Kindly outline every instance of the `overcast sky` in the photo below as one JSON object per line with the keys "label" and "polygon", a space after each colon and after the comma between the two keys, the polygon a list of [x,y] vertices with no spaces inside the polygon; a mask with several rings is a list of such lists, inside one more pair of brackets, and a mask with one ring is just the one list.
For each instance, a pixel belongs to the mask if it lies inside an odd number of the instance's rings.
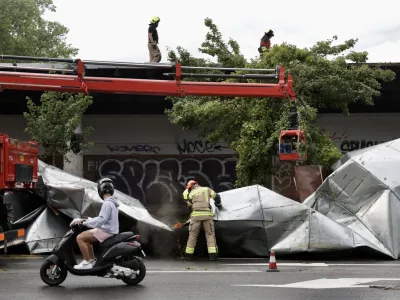
{"label": "overcast sky", "polygon": [[357,49],[369,51],[369,62],[400,62],[400,20],[398,16],[399,0],[337,0],[333,1],[301,0],[286,0],[282,1],[250,0],[241,1],[211,0],[190,1],[176,0],[153,0],[149,1],[127,0],[54,0],[58,12],[45,14],[47,19],[59,21],[70,29],[68,41],[81,50],[78,57],[88,60],[111,60],[141,62],[148,62],[147,31],[150,18],[156,14],[162,19],[158,29],[160,38],[160,47],[163,57],[162,62],[166,62],[167,47],[183,46],[195,55],[207,32],[204,22],[205,17],[213,19],[226,39],[232,37],[238,41],[245,56],[250,58],[258,55],[257,48],[263,32],[271,28],[276,33],[271,43],[278,44],[285,42],[302,47],[310,47],[317,41],[326,39],[338,34],[340,41],[351,38],[359,38]]}

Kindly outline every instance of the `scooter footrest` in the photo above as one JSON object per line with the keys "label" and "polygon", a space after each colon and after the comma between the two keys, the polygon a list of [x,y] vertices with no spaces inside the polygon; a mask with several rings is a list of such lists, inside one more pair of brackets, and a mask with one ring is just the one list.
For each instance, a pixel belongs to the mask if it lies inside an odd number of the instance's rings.
{"label": "scooter footrest", "polygon": [[91,275],[95,276],[99,274],[100,273],[104,272],[108,269],[109,269],[114,265],[110,264],[109,264],[101,266],[91,268],[89,269],[75,269],[72,267],[73,268],[69,271],[74,275],[83,276]]}

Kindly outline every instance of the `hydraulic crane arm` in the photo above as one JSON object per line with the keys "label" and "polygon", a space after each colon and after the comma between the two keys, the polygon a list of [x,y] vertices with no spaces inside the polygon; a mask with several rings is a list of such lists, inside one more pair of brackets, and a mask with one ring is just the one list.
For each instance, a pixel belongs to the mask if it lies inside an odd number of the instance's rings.
{"label": "hydraulic crane arm", "polygon": [[[75,68],[58,70],[64,73],[76,73],[71,75],[50,74],[54,69],[12,66],[0,66],[0,69],[12,69],[8,71],[0,71],[0,90],[12,89],[21,90],[51,91],[81,93],[145,94],[150,95],[175,96],[218,96],[241,97],[260,97],[289,98],[294,101],[295,95],[292,85],[292,77],[289,73],[286,83],[284,76],[284,69],[281,65],[274,69],[215,68],[211,67],[191,67],[183,66],[178,62],[174,64],[162,64],[161,66],[176,72],[164,73],[168,78],[174,76],[174,80],[159,80],[112,78],[84,76],[85,64],[89,64],[116,66],[141,67],[154,68],[161,67],[151,64],[118,63],[90,61],[84,62],[79,59],[59,59],[28,57],[8,56],[2,55],[0,59],[34,60],[62,62],[72,64]],[[214,78],[272,79],[278,79],[278,83],[238,83],[216,82],[182,81],[183,77]],[[256,72],[270,72],[270,74],[216,74],[184,73],[183,70],[211,70],[241,72],[251,71]],[[20,72],[16,70],[28,70],[32,72]]]}
{"label": "hydraulic crane arm", "polygon": [[[11,60],[67,63],[70,68],[50,68],[11,64],[0,65],[0,70],[4,68],[8,71],[0,71],[0,91],[8,89],[19,90],[49,91],[81,93],[139,94],[148,95],[175,96],[179,97],[190,96],[220,96],[235,97],[288,98],[294,103],[296,102],[291,73],[285,82],[284,66],[278,66],[274,69],[223,68],[213,67],[202,67],[182,66],[179,61],[174,64],[147,64],[97,61],[83,61],[79,59],[62,59],[0,55],[0,60]],[[118,68],[122,67],[155,69],[160,68],[170,70],[163,76],[175,78],[168,80],[157,80],[126,78],[84,76],[86,65],[104,65]],[[299,155],[299,143],[306,143],[305,132],[298,129],[297,110],[293,105],[289,130],[283,130],[280,137],[279,150],[281,160],[306,160],[307,154]],[[277,79],[277,83],[241,83],[219,82],[183,81],[184,77],[201,78],[230,78],[253,79]],[[222,72],[222,74],[208,73],[185,73],[185,70],[210,70]],[[291,144],[290,151],[282,152],[281,145]],[[248,74],[243,72],[258,72],[264,74]]]}

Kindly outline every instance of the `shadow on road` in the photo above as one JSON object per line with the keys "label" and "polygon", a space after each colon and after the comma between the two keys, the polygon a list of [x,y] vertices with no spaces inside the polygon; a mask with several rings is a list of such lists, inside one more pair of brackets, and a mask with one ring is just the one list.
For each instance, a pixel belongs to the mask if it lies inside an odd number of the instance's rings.
{"label": "shadow on road", "polygon": [[[143,292],[147,291],[146,286],[140,284],[135,286],[129,286],[124,284],[118,285],[112,286],[114,285],[100,285],[97,283],[94,285],[90,285],[75,287],[77,286],[68,286],[68,285],[52,287],[48,286],[43,286],[39,288],[39,289],[43,296],[54,296],[59,298],[62,293],[67,295],[71,293],[79,293],[80,296],[84,296],[86,294],[91,296],[96,295],[105,295],[109,293],[113,293],[113,295],[117,295],[120,293],[126,295],[127,290],[131,293],[139,292]],[[135,294],[130,294],[133,296],[138,296]]]}

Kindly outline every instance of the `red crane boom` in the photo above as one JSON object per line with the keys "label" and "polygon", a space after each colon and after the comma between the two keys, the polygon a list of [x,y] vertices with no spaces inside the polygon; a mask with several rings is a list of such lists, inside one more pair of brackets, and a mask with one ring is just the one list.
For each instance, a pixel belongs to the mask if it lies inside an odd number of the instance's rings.
{"label": "red crane boom", "polygon": [[[278,66],[274,69],[223,68],[215,67],[201,67],[183,66],[178,62],[171,64],[147,64],[112,62],[94,61],[83,61],[79,59],[62,59],[0,55],[0,59],[7,60],[16,60],[50,62],[56,62],[68,64],[73,69],[63,68],[58,69],[52,68],[39,68],[14,65],[1,65],[0,69],[10,69],[6,71],[0,71],[0,91],[9,89],[18,90],[50,91],[80,93],[140,94],[184,97],[185,96],[216,96],[239,97],[264,97],[288,99],[293,102],[297,101],[293,87],[292,75],[288,74],[286,82],[284,66]],[[85,76],[85,65],[104,65],[120,67],[151,68],[155,69],[159,68],[171,70],[172,72],[164,73],[165,76],[175,78],[170,80],[156,80],[128,78],[97,77]],[[298,129],[298,125],[296,124],[288,130],[282,131],[279,148],[281,160],[304,160],[307,156],[299,156],[297,152],[281,153],[281,142],[288,139],[292,142],[297,139],[297,144],[305,142],[305,133]],[[184,77],[201,78],[230,78],[253,79],[278,79],[278,83],[240,83],[218,82],[181,81]],[[224,74],[185,73],[185,70],[218,70]],[[244,72],[264,72],[264,74],[240,74]],[[70,75],[53,74],[57,72],[68,73]],[[239,74],[231,74],[233,72],[239,72]],[[297,112],[295,112],[297,121]]]}

